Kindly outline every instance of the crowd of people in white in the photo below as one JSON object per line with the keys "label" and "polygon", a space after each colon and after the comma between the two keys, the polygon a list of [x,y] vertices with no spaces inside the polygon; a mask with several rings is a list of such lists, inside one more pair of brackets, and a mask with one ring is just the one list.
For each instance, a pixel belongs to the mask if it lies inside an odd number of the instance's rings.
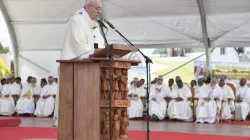
{"label": "crowd of people in white", "polygon": [[53,113],[55,105],[55,99],[56,93],[58,89],[57,83],[57,79],[50,76],[47,80],[45,78],[41,80],[40,85],[37,84],[37,80],[35,77],[29,76],[26,82],[22,84],[20,76],[16,78],[14,77],[10,77],[6,79],[2,79],[1,81],[0,90],[1,91],[0,98],[0,115],[9,116],[11,116],[16,112],[18,116],[25,115],[29,115],[33,116],[33,115],[41,117],[47,117],[51,115]]}
{"label": "crowd of people in white", "polygon": [[[164,77],[160,76],[151,83],[149,95],[149,115],[153,121],[157,121],[162,120],[167,118],[171,120],[182,121],[194,121],[198,123],[213,123],[217,121],[229,121],[234,120],[245,121],[250,111],[250,88],[246,85],[247,81],[245,78],[241,78],[239,85],[236,89],[235,94],[234,92],[231,86],[229,86],[227,82],[226,84],[224,79],[220,79],[217,83],[217,79],[213,79],[209,78],[205,79],[201,77],[198,80],[198,85],[196,85],[196,81],[192,80],[189,88],[188,84],[182,82],[181,78],[177,76],[174,84],[174,79],[169,79],[168,85],[163,83],[163,78]],[[143,80],[138,81],[138,78],[134,78],[129,89],[129,94],[131,105],[128,109],[130,119],[141,118],[146,105],[143,105],[143,101],[145,104],[146,96],[146,87],[143,86]]]}
{"label": "crowd of people in white", "polygon": [[[170,78],[167,85],[163,83],[163,76],[158,76],[151,84],[149,94],[149,114],[153,121],[159,121],[167,118],[171,120],[184,121],[195,121],[199,123],[213,123],[222,120],[229,121],[232,119],[243,121],[245,121],[250,111],[250,88],[246,85],[247,81],[244,77],[240,80],[239,87],[236,88],[236,92],[233,91],[232,87],[225,83],[225,79],[220,79],[218,83],[216,79],[210,79],[199,78],[196,86],[196,81],[192,80],[189,88],[188,84],[182,82],[181,77],[177,76],[175,80]],[[0,98],[0,115],[11,116],[16,112],[18,116],[27,115],[42,117],[48,117],[54,112],[55,104],[55,99],[58,88],[57,83],[57,78],[49,77],[47,79],[41,79],[40,85],[37,84],[37,78],[29,76],[26,82],[22,83],[19,77],[16,78],[12,77],[1,80],[0,91],[1,91]],[[131,119],[143,117],[143,112],[145,111],[146,89],[143,79],[134,78],[129,87],[129,91],[128,95],[130,102],[130,106],[128,109],[129,118]]]}

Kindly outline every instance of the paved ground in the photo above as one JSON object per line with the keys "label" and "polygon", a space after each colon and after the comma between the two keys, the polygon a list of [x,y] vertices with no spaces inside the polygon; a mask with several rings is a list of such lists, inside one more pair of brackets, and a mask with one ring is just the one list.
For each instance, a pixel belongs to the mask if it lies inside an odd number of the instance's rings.
{"label": "paved ground", "polygon": [[[245,126],[241,125],[220,124],[201,124],[182,122],[150,122],[150,130],[153,131],[177,132],[191,133],[204,134],[206,134],[225,135],[232,136],[241,136],[250,137],[250,128],[246,128]],[[21,118],[22,122],[21,127],[51,127],[52,119],[53,118]],[[130,130],[141,130],[146,131],[147,125],[146,121],[130,121],[129,131]],[[42,140],[40,139],[31,139],[34,140]],[[50,139],[45,139],[48,140]]]}

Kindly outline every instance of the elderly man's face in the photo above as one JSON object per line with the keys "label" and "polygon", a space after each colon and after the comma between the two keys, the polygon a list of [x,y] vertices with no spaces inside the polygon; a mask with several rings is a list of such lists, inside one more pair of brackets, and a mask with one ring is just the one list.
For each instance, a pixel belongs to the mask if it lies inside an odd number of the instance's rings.
{"label": "elderly man's face", "polygon": [[137,86],[139,80],[138,79],[134,79],[133,82],[134,86]]}
{"label": "elderly man's face", "polygon": [[217,82],[212,80],[210,83],[210,86],[214,87],[217,83],[215,83]]}
{"label": "elderly man's face", "polygon": [[159,77],[158,79],[157,77],[157,83],[158,85],[162,85],[163,83],[163,77]]}
{"label": "elderly man's face", "polygon": [[86,10],[92,20],[97,19],[95,18],[99,16],[100,14],[101,16],[102,10],[102,4],[101,0],[97,0],[93,3],[91,3],[86,6]]}

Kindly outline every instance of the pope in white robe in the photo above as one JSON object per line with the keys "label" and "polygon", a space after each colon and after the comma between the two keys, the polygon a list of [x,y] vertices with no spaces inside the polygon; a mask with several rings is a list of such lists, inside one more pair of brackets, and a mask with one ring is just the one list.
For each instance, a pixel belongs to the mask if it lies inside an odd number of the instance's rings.
{"label": "pope in white robe", "polygon": [[40,85],[38,85],[37,86],[36,81],[37,83],[36,78],[32,78],[31,80],[31,84],[24,86],[22,90],[21,95],[18,101],[17,102],[17,106],[16,104],[15,111],[19,114],[33,114],[35,110],[35,105],[33,95],[39,95],[41,91]]}
{"label": "pope in white robe", "polygon": [[236,111],[235,110],[235,106],[234,102],[235,98],[233,91],[230,86],[229,86],[225,84],[225,80],[223,79],[221,79],[219,83],[219,85],[221,88],[223,92],[223,101],[221,111],[221,118],[224,120],[231,120],[232,118],[232,112]]}
{"label": "pope in white robe", "polygon": [[[94,53],[94,43],[98,44],[98,48],[104,48],[105,46],[104,40],[100,32],[100,28],[98,24],[95,19],[101,14],[102,10],[102,4],[101,0],[86,0],[85,7],[75,12],[75,14],[71,16],[68,22],[66,33],[61,53],[61,60],[82,59],[90,57],[88,56]],[[55,114],[54,112],[53,126],[58,126],[58,119],[59,89],[56,95]],[[59,86],[59,82],[58,83]]]}
{"label": "pope in white robe", "polygon": [[240,85],[237,89],[236,94],[236,101],[235,108],[236,116],[236,120],[244,120],[244,122],[249,112],[250,108],[249,109],[250,103],[250,90],[249,88],[246,84],[247,80],[244,78],[243,77],[240,81]]}
{"label": "pope in white robe", "polygon": [[213,123],[216,121],[216,117],[218,119],[220,119],[220,115],[221,103],[223,97],[223,93],[221,88],[218,86],[217,85],[217,80],[213,78],[210,84],[211,85],[205,85],[196,96],[196,97],[200,98],[199,99],[196,111],[196,122],[201,123]]}
{"label": "pope in white robe", "polygon": [[176,80],[177,86],[174,87],[168,96],[169,98],[170,96],[172,100],[169,102],[168,109],[168,115],[170,119],[176,119],[180,120],[191,121],[192,119],[193,114],[192,111],[190,104],[190,103],[188,100],[188,98],[191,98],[192,96],[190,89],[183,85],[183,82],[180,80]]}
{"label": "pope in white robe", "polygon": [[56,95],[58,88],[57,84],[54,82],[54,78],[53,77],[49,77],[48,82],[48,84],[42,88],[40,96],[40,99],[37,101],[35,113],[34,114],[39,117],[47,117],[53,113],[55,104],[55,100],[53,96],[54,95]]}
{"label": "pope in white robe", "polygon": [[157,80],[156,84],[152,85],[150,89],[149,104],[149,114],[153,120],[163,120],[165,118],[167,110],[167,102],[165,101],[165,97],[167,96],[170,91],[169,87],[167,85],[163,84],[163,77],[161,76],[160,75],[157,79]]}
{"label": "pope in white robe", "polygon": [[129,118],[133,118],[142,117],[143,115],[143,109],[144,107],[142,101],[140,97],[145,97],[146,95],[146,91],[144,87],[145,86],[137,87],[138,83],[138,78],[134,78],[133,83],[133,84],[129,90],[128,94],[130,102],[130,107],[128,107],[128,112]]}

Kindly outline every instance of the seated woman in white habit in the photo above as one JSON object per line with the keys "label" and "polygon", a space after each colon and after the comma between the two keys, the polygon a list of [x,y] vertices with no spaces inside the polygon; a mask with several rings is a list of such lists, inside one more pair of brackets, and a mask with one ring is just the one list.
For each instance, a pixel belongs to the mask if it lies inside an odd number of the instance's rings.
{"label": "seated woman in white habit", "polygon": [[17,106],[16,104],[15,111],[19,114],[17,115],[24,114],[28,114],[30,115],[34,113],[35,109],[35,105],[33,95],[39,95],[41,91],[40,85],[35,84],[37,83],[37,79],[34,77],[32,77],[31,82],[32,83],[23,87],[21,95],[18,101],[17,102]]}
{"label": "seated woman in white habit", "polygon": [[222,90],[221,88],[217,86],[217,81],[216,79],[212,79],[210,85],[205,86],[205,90],[201,90],[202,92],[203,93],[199,93],[198,97],[199,99],[196,111],[197,120],[195,121],[198,123],[214,123],[216,119],[216,117],[220,119],[219,114],[221,107],[221,103],[223,96]]}
{"label": "seated woman in white habit", "polygon": [[172,100],[169,102],[168,111],[168,115],[170,119],[174,119],[187,121],[191,121],[193,115],[192,110],[189,103],[188,98],[192,97],[192,95],[190,90],[188,87],[184,86],[182,80],[179,79],[176,81],[177,85],[172,90],[169,95],[169,98],[170,96]]}
{"label": "seated woman in white habit", "polygon": [[40,98],[37,102],[36,107],[35,113],[34,114],[39,117],[47,117],[53,113],[55,104],[55,100],[53,96],[54,95],[56,95],[58,87],[56,83],[55,84],[54,79],[51,75],[48,79],[48,84],[42,88]]}
{"label": "seated woman in white habit", "polygon": [[236,120],[245,121],[246,118],[249,113],[250,107],[249,109],[250,103],[250,90],[246,83],[248,81],[244,78],[243,77],[240,81],[240,85],[237,89],[236,94],[236,102],[235,106],[236,116]]}
{"label": "seated woman in white habit", "polygon": [[144,108],[142,101],[140,97],[144,96],[145,98],[146,94],[146,91],[143,86],[139,87],[138,86],[139,82],[138,78],[134,78],[133,80],[133,84],[129,90],[128,96],[129,96],[130,103],[130,107],[128,107],[128,112],[129,118],[135,118],[142,117],[143,115],[143,106]]}
{"label": "seated woman in white habit", "polygon": [[12,95],[20,95],[21,89],[20,85],[15,83],[15,79],[16,78],[13,77],[9,78],[6,82],[6,83],[3,87],[2,91],[1,91],[0,108],[0,115],[5,115],[10,116],[14,114],[15,103],[13,98]]}
{"label": "seated woman in white habit", "polygon": [[167,85],[163,84],[163,76],[158,76],[157,81],[157,83],[151,86],[150,90],[149,103],[149,114],[151,117],[153,121],[157,121],[162,120],[165,118],[167,109],[167,102],[165,101],[165,97],[167,96],[170,91],[169,87]]}

